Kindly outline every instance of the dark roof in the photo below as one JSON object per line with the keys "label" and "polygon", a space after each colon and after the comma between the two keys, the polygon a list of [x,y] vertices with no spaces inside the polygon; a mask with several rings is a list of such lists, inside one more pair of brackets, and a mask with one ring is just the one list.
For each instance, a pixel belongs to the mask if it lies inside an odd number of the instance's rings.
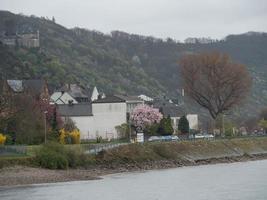
{"label": "dark roof", "polygon": [[104,98],[93,101],[93,103],[117,103],[126,102],[126,100],[120,98],[120,97],[113,95],[109,95]]}
{"label": "dark roof", "polygon": [[61,116],[92,116],[92,105],[90,104],[63,104],[61,105],[57,105],[58,111]]}
{"label": "dark roof", "polygon": [[23,80],[23,86],[24,90],[27,90],[33,93],[33,94],[40,95],[43,90],[46,83],[44,80]]}
{"label": "dark roof", "polygon": [[183,107],[181,106],[160,106],[162,107],[158,107],[163,114],[163,115],[167,117],[167,116],[174,117],[180,117],[184,115],[185,115],[185,111]]}
{"label": "dark roof", "polygon": [[7,80],[7,82],[11,89],[15,92],[21,92],[28,91],[36,95],[40,95],[42,92],[46,83],[44,80]]}
{"label": "dark roof", "polygon": [[109,95],[104,98],[100,99],[94,101],[93,103],[114,103],[129,102],[134,101],[134,102],[138,101],[139,102],[143,102],[143,100],[142,100],[137,96],[120,95],[116,94],[117,95]]}
{"label": "dark roof", "polygon": [[185,115],[185,108],[183,106],[172,103],[168,100],[163,98],[155,98],[152,104],[153,104],[153,107],[158,108],[159,108],[161,112],[162,112],[164,116],[177,117],[181,117],[179,116]]}
{"label": "dark roof", "polygon": [[137,96],[131,96],[125,95],[121,95],[115,94],[117,95],[113,95],[121,99],[127,101],[125,102],[130,101],[141,101],[139,102],[143,101],[142,102],[144,101]]}
{"label": "dark roof", "polygon": [[77,84],[65,84],[65,85],[58,90],[58,91],[62,91],[67,92],[74,98],[89,98],[91,97],[91,93],[92,93],[90,89],[86,89],[81,86]]}

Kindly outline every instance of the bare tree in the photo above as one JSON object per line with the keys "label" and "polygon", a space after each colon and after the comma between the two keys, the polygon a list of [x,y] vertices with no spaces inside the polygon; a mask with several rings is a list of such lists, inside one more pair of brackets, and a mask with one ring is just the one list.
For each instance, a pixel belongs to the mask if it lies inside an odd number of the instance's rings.
{"label": "bare tree", "polygon": [[14,104],[14,95],[9,91],[5,88],[5,81],[0,80],[0,121],[2,120],[6,120],[13,116],[16,111]]}
{"label": "bare tree", "polygon": [[238,64],[233,62],[228,55],[215,52],[210,53],[204,53],[184,56],[180,61],[181,69],[181,73],[186,94],[192,98],[196,102],[201,106],[208,110],[213,119],[216,119],[218,115],[230,110],[233,106],[237,105],[243,101],[247,96],[249,94],[252,82],[249,73],[244,65]]}

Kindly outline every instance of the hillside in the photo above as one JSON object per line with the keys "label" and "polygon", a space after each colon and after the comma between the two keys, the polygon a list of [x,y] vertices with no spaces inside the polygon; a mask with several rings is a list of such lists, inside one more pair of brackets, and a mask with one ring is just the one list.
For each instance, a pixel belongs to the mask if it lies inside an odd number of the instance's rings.
{"label": "hillside", "polygon": [[41,47],[37,49],[11,48],[1,45],[0,48],[0,63],[2,75],[7,78],[35,78],[46,77],[53,87],[57,87],[64,82],[79,82],[84,85],[92,86],[96,85],[102,90],[108,93],[116,92],[134,94],[139,94],[143,93],[151,96],[166,95],[176,98],[179,94],[180,82],[178,60],[183,54],[204,51],[216,50],[229,53],[235,61],[246,64],[253,77],[253,90],[250,100],[240,109],[236,109],[237,115],[249,116],[253,116],[263,107],[267,106],[267,33],[254,33],[252,32],[240,35],[229,35],[223,40],[206,44],[197,43],[193,44],[180,43],[170,39],[165,40],[151,37],[148,37],[115,31],[108,35],[96,31],[92,31],[80,28],[68,29],[50,20],[33,16],[29,17],[27,16],[17,15],[4,11],[0,11],[0,33],[6,30],[6,22],[14,22],[17,32],[40,31],[40,43]]}

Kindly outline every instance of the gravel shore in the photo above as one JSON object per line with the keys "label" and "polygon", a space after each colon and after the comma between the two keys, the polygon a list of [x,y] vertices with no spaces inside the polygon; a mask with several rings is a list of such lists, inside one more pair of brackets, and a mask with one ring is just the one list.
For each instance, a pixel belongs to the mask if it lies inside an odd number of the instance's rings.
{"label": "gravel shore", "polygon": [[95,180],[100,178],[100,176],[117,173],[139,171],[149,170],[156,169],[162,169],[179,167],[200,165],[222,163],[242,162],[245,161],[267,159],[267,154],[256,154],[254,155],[248,155],[233,157],[228,157],[214,158],[194,160],[185,162],[186,161],[181,161],[165,160],[149,162],[124,164],[100,165],[93,166],[88,169],[80,169],[58,170],[51,170],[39,168],[35,168],[22,166],[17,166],[0,169],[0,186],[9,186],[22,185],[43,183],[66,182],[70,181],[87,180]]}

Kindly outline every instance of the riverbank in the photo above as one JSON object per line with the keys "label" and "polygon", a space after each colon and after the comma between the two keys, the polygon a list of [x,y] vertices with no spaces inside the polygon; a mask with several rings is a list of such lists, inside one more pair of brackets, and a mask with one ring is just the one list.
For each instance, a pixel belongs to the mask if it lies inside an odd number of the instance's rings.
{"label": "riverbank", "polygon": [[59,170],[52,170],[26,166],[13,166],[0,169],[0,186],[23,185],[28,184],[43,183],[60,182],[97,179],[101,176],[109,174],[117,173],[171,168],[189,166],[193,166],[209,164],[224,163],[241,162],[254,160],[267,159],[267,138],[256,138],[251,139],[240,139],[209,141],[173,142],[165,143],[150,143],[142,145],[138,144],[129,145],[120,147],[107,151],[101,153],[95,157],[95,163],[77,169]]}

